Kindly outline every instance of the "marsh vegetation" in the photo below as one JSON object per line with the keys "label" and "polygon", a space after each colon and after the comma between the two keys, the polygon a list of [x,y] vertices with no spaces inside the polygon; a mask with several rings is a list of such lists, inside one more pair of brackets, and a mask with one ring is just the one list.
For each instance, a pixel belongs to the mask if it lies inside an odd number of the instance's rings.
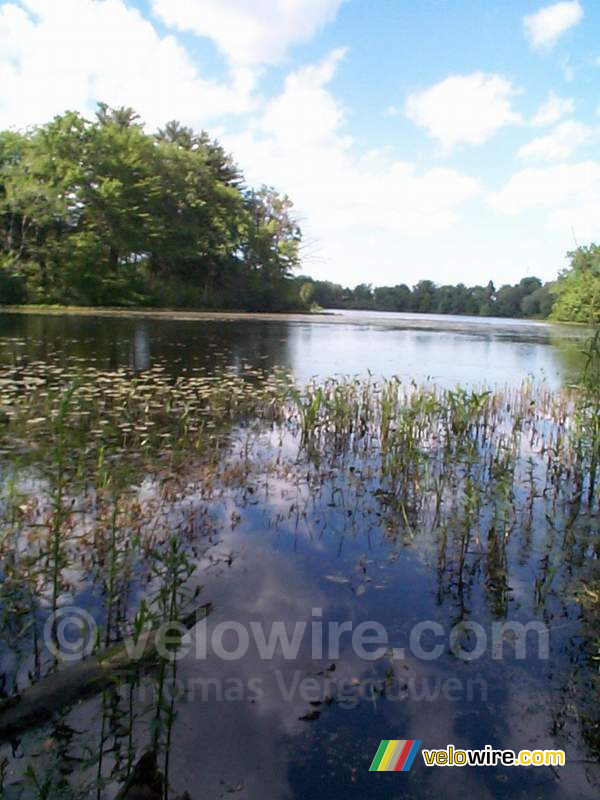
{"label": "marsh vegetation", "polygon": [[[27,697],[27,689],[68,668],[49,651],[43,635],[47,620],[64,605],[85,607],[98,627],[90,658],[117,648],[125,633],[180,619],[220,597],[217,618],[231,618],[226,581],[242,582],[256,598],[261,574],[244,551],[260,545],[282,551],[306,580],[306,594],[326,595],[330,619],[341,606],[367,618],[387,618],[399,634],[425,610],[447,622],[539,618],[554,631],[551,669],[560,685],[536,734],[576,743],[582,763],[598,748],[597,675],[598,488],[600,481],[600,403],[596,341],[590,345],[584,385],[556,390],[534,380],[503,389],[443,388],[391,379],[334,378],[297,384],[287,371],[244,368],[211,371],[192,369],[175,377],[159,363],[141,374],[122,369],[109,372],[77,363],[30,361],[4,369],[0,385],[0,452],[2,475],[0,522],[2,708],[0,718],[3,741],[0,787],[5,797],[109,797],[133,776],[140,755],[150,747],[165,775],[164,797],[193,788],[177,768],[179,712],[185,717],[186,697],[176,700],[164,690],[179,669],[194,673],[198,664],[153,658],[124,681],[102,680],[75,700],[58,692],[52,711],[21,730],[8,727],[8,713]],[[517,672],[529,684],[543,679],[539,665],[509,661],[500,672],[506,694],[494,701],[501,715],[511,715],[508,684]],[[397,663],[389,659],[370,668],[384,694],[406,677]],[[411,600],[400,590],[407,580],[430,601]],[[327,698],[319,725],[336,712],[336,696]],[[460,675],[465,666],[443,662],[440,672]],[[205,741],[204,704],[194,723]],[[336,669],[356,672],[343,651]],[[500,667],[487,662],[478,669],[490,678]],[[478,730],[485,729],[485,709],[475,708]],[[148,691],[141,703],[137,693],[142,683]],[[391,612],[402,596],[401,614]]]}

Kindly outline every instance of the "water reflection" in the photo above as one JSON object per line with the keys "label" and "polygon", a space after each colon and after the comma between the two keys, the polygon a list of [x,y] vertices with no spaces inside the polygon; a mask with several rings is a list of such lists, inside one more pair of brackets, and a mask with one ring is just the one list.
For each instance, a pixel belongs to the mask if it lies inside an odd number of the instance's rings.
{"label": "water reflection", "polygon": [[[444,446],[442,436],[423,434],[431,412],[424,396],[422,417],[397,414],[396,444],[370,451],[368,435],[344,434],[340,448],[317,427],[315,448],[304,447],[292,420],[289,427],[265,424],[255,436],[242,429],[216,473],[194,480],[183,467],[176,502],[196,564],[196,579],[213,607],[207,630],[231,619],[249,628],[256,621],[267,631],[275,620],[293,627],[299,620],[358,623],[374,619],[388,630],[391,645],[406,648],[404,659],[360,660],[345,637],[336,657],[315,658],[307,638],[292,662],[279,653],[265,661],[252,646],[242,660],[225,661],[210,650],[206,659],[194,658],[195,647],[177,666],[177,678],[187,690],[160,735],[161,768],[167,755],[171,798],[188,790],[191,797],[332,798],[525,797],[590,798],[598,795],[598,771],[589,753],[594,729],[584,720],[592,684],[582,642],[593,635],[572,592],[573,581],[587,578],[598,559],[598,516],[594,504],[574,517],[569,452],[541,392],[515,393],[491,406]],[[143,370],[160,360],[175,375],[197,367],[291,364],[299,378],[323,370],[345,372],[423,370],[439,381],[490,379],[490,370],[501,369],[503,384],[552,362],[564,380],[573,353],[563,339],[555,346],[545,328],[512,338],[504,331],[427,331],[420,327],[246,321],[242,323],[48,318],[2,318],[4,359],[19,366],[37,360]],[[157,699],[113,686],[2,751],[11,799],[31,796],[24,769],[31,766],[40,780],[49,773],[95,786],[89,797],[114,798],[141,751],[156,741]],[[380,739],[394,737],[421,738],[429,746],[566,748],[568,765],[560,770],[455,770],[428,770],[419,759],[407,776],[370,776],[367,770]],[[460,620],[475,620],[485,626],[504,619],[543,621],[551,630],[551,657],[517,659],[509,641],[504,659],[494,660],[488,651],[474,663],[457,659],[448,647],[434,663],[419,659],[407,648],[414,623],[432,619],[448,630]],[[285,699],[297,676],[314,679],[321,694],[312,702],[297,692]],[[507,435],[508,408],[530,417],[515,440]],[[436,688],[451,678],[464,688],[450,698]],[[357,704],[347,708],[335,687],[344,681]],[[75,600],[92,606],[91,590],[77,583]],[[401,420],[422,437],[402,438]],[[133,602],[146,584],[123,592]],[[359,695],[364,680],[371,681],[371,696]],[[155,683],[157,667],[148,666],[147,683]],[[259,680],[260,699],[249,685]],[[224,695],[236,682],[241,692]],[[94,572],[82,561],[85,579]],[[145,493],[139,507],[151,506]]]}
{"label": "water reflection", "polygon": [[[291,662],[278,653],[264,661],[253,643],[241,660],[224,661],[209,647],[207,657],[197,659],[195,638],[189,655],[177,664],[177,679],[184,688],[169,735],[169,774],[173,796],[187,790],[191,797],[306,798],[388,798],[398,793],[398,775],[370,776],[367,769],[380,740],[396,734],[424,740],[429,748],[459,747],[566,748],[567,764],[558,775],[549,770],[485,769],[457,770],[450,784],[445,770],[428,770],[419,759],[403,779],[401,797],[553,798],[594,798],[599,774],[588,766],[572,718],[562,722],[559,740],[551,722],[573,696],[564,686],[566,664],[573,656],[573,638],[579,628],[578,612],[565,591],[574,555],[587,549],[589,542],[582,529],[570,543],[556,539],[551,548],[564,551],[565,566],[556,577],[557,585],[539,608],[531,577],[540,572],[539,551],[524,559],[517,530],[505,566],[510,576],[510,607],[499,607],[486,587],[490,550],[472,553],[462,597],[457,594],[460,577],[450,550],[441,566],[439,531],[422,529],[412,541],[384,530],[377,496],[348,481],[342,465],[326,471],[320,492],[309,492],[296,475],[257,473],[245,486],[222,493],[213,522],[216,535],[198,565],[198,577],[214,608],[208,619],[208,638],[219,624],[232,620],[248,629],[258,622],[267,635],[274,621],[284,621],[290,635],[299,620],[331,622],[376,620],[387,629],[392,645],[406,647],[404,659],[359,660],[347,637],[341,639],[339,657],[328,658],[326,638],[323,658],[313,657],[310,635],[304,638],[298,654]],[[43,764],[71,765],[87,751],[102,754],[102,774],[121,768],[150,742],[156,695],[112,691],[76,707],[44,736],[45,750],[40,751],[38,735],[26,736],[20,746],[43,775]],[[534,646],[525,660],[516,659],[509,641],[499,662],[488,653],[475,662],[460,661],[447,649],[436,661],[417,660],[408,647],[411,627],[420,620],[434,620],[449,630],[468,606],[468,617],[488,626],[494,618],[543,619],[552,629],[552,659],[540,662]],[[316,683],[317,704],[293,690],[294,683],[312,678]],[[461,682],[448,697],[438,688],[450,679]],[[336,687],[342,684],[356,703],[344,704]],[[239,641],[236,635],[223,637],[226,649],[234,651]],[[118,787],[110,783],[100,797],[114,797]],[[425,650],[436,642],[423,640]],[[365,695],[358,689],[367,680]]]}
{"label": "water reflection", "polygon": [[129,368],[140,371],[148,369],[154,362],[164,362],[175,375],[193,368],[217,369],[229,365],[239,369],[245,364],[268,369],[277,365],[291,368],[302,383],[313,376],[326,377],[335,374],[389,376],[395,374],[406,380],[433,381],[441,385],[518,384],[526,375],[544,376],[552,386],[573,378],[581,364],[581,329],[520,321],[354,312],[350,317],[342,316],[334,322],[325,315],[309,321],[243,319],[193,320],[29,314],[0,314],[0,358],[4,363],[49,359],[93,365],[101,369]]}

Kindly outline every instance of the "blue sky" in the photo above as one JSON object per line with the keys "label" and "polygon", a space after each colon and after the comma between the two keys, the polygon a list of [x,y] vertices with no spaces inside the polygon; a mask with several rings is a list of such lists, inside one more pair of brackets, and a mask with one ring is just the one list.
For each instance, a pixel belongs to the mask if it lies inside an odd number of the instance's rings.
{"label": "blue sky", "polygon": [[0,0],[0,126],[20,128],[39,123],[68,108],[91,115],[97,101],[135,106],[150,130],[173,117],[214,134],[231,150],[252,184],[269,183],[290,194],[305,232],[304,272],[343,283],[412,284],[425,277],[441,283],[513,282],[528,274],[551,280],[565,264],[565,251],[600,238],[600,4],[595,0],[565,0],[547,3],[525,0],[88,0]]}

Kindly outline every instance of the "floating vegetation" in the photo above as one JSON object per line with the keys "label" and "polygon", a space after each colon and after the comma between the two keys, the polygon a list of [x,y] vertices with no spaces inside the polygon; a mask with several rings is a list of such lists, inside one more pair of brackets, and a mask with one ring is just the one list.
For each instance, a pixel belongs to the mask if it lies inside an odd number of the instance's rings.
{"label": "floating vegetation", "polygon": [[[199,565],[209,560],[223,525],[235,530],[249,507],[261,510],[267,531],[289,530],[314,542],[333,537],[339,555],[348,540],[366,540],[369,553],[378,539],[391,565],[408,548],[434,573],[438,603],[450,606],[453,622],[469,619],[475,594],[479,591],[492,618],[504,618],[515,597],[514,564],[536,562],[529,585],[520,587],[520,601],[545,614],[568,582],[588,580],[587,599],[596,597],[593,574],[598,561],[599,461],[598,403],[593,389],[555,391],[533,382],[502,390],[447,390],[389,380],[332,379],[297,388],[285,371],[227,370],[213,376],[195,372],[174,379],[159,365],[140,375],[35,363],[4,371],[0,381],[0,573],[0,656],[4,670],[3,696],[9,704],[28,687],[44,681],[60,667],[42,642],[45,623],[63,607],[77,604],[92,614],[98,633],[89,655],[92,659],[122,641],[125,631],[181,619],[198,605],[204,579]],[[162,755],[161,767],[168,796],[171,734],[176,715],[174,700],[164,701],[163,690],[177,664],[158,659],[152,674],[159,700],[146,712],[146,737],[141,737],[128,690],[103,684],[98,752],[82,755],[78,780],[32,771],[11,781],[0,773],[0,789],[27,780],[39,796],[88,796],[129,780],[145,746]],[[324,564],[321,580],[333,591],[359,598],[386,588],[387,575],[369,554],[363,554],[350,572]],[[236,554],[221,551],[212,563],[232,564]],[[590,670],[597,672],[597,649],[591,649]]]}

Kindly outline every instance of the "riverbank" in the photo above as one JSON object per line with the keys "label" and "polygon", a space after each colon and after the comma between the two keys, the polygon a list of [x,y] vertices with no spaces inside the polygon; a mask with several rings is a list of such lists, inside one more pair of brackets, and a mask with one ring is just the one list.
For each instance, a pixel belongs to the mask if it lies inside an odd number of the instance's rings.
{"label": "riverbank", "polygon": [[301,319],[312,319],[324,316],[333,316],[334,312],[329,311],[315,312],[307,311],[285,312],[249,312],[233,310],[185,310],[173,308],[133,308],[94,306],[31,305],[0,306],[0,313],[23,314],[65,315],[143,318],[186,320],[250,319],[273,320],[286,319],[290,320]]}

